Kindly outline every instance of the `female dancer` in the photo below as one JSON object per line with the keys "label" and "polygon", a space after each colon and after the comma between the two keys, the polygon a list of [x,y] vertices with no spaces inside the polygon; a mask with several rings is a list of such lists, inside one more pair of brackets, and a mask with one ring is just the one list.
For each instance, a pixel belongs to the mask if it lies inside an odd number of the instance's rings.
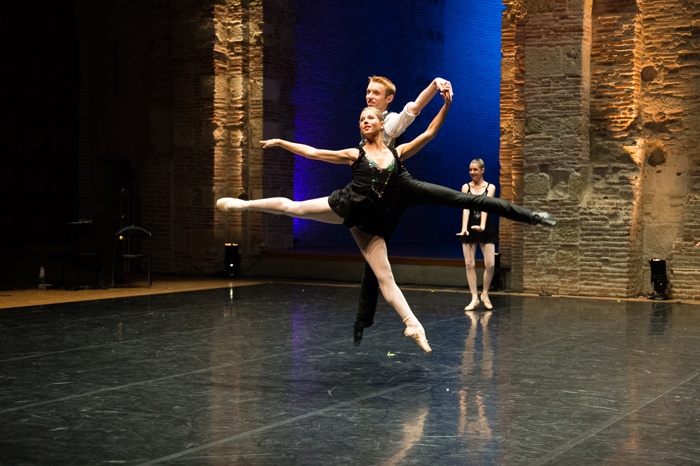
{"label": "female dancer", "polygon": [[[424,350],[430,351],[422,327],[410,310],[394,281],[388,259],[384,238],[389,236],[396,224],[392,220],[393,214],[411,206],[422,205],[437,205],[463,209],[474,208],[495,213],[516,221],[553,226],[556,222],[548,213],[533,211],[499,199],[472,195],[413,179],[404,169],[403,161],[416,153],[433,138],[445,120],[451,101],[450,89],[441,91],[445,103],[426,131],[409,143],[398,146],[391,160],[381,139],[382,115],[371,107],[363,110],[360,121],[360,131],[370,144],[360,149],[355,148],[338,151],[320,150],[309,146],[276,139],[261,141],[264,149],[277,145],[304,157],[336,163],[348,163],[353,169],[353,182],[327,197],[298,202],[285,198],[269,198],[249,201],[233,198],[222,198],[217,201],[217,208],[226,211],[252,210],[337,224],[343,223],[349,227],[364,256],[378,280],[380,289],[385,298],[407,323],[406,335],[414,338]],[[369,320],[373,317],[375,308],[368,305]],[[377,122],[380,129],[378,135],[376,130]],[[384,275],[379,280],[378,271]]]}
{"label": "female dancer", "polygon": [[[460,233],[466,269],[466,273],[468,284],[472,297],[470,304],[465,307],[465,311],[472,311],[478,306],[480,301],[477,289],[477,281],[475,265],[476,245],[480,246],[484,259],[485,270],[483,275],[481,301],[486,309],[491,310],[493,307],[488,296],[488,293],[494,273],[495,263],[495,245],[498,241],[498,234],[496,225],[489,213],[473,209],[465,209],[463,213],[462,228]],[[482,196],[495,197],[495,186],[483,179],[483,174],[485,170],[483,159],[478,158],[471,161],[469,171],[472,181],[463,185],[462,192]]]}
{"label": "female dancer", "polygon": [[382,139],[384,115],[374,107],[367,107],[362,111],[359,123],[361,132],[366,142],[361,148],[351,148],[337,151],[320,149],[279,139],[261,141],[263,149],[277,146],[306,158],[350,165],[353,170],[352,182],[344,188],[335,191],[327,197],[299,202],[292,201],[286,198],[270,198],[246,201],[232,198],[222,198],[217,201],[217,207],[222,210],[251,210],[279,214],[337,224],[342,223],[349,228],[364,258],[378,279],[381,292],[385,299],[399,314],[406,326],[404,335],[413,338],[426,353],[431,352],[423,327],[412,311],[394,280],[384,239],[390,228],[390,203],[403,161],[415,154],[433,139],[444,122],[451,104],[451,97],[448,91],[443,91],[444,105],[426,130],[413,140],[394,149],[387,148]]}

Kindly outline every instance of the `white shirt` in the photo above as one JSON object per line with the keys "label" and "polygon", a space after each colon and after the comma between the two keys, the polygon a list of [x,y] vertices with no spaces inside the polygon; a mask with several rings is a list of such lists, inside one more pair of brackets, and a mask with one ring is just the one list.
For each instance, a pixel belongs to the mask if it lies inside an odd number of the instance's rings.
{"label": "white shirt", "polygon": [[408,102],[400,113],[390,112],[385,112],[385,116],[383,134],[383,141],[387,147],[393,147],[395,139],[400,136],[415,119],[418,115],[412,115],[408,110],[408,106],[414,102]]}

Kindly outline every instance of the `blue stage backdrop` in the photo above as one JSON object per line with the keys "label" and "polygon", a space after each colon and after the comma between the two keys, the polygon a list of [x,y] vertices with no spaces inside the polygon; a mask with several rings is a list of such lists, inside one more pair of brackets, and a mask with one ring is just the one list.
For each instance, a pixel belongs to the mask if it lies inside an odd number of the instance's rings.
{"label": "blue stage backdrop", "polygon": [[[455,98],[448,119],[440,133],[426,148],[406,163],[413,177],[459,190],[469,180],[468,165],[472,159],[479,157],[486,161],[485,179],[497,185],[499,176],[499,98],[501,46],[501,3],[493,0],[409,0],[334,2],[296,0],[298,23],[296,32],[297,78],[293,96],[295,108],[295,140],[317,147],[336,149],[356,146],[359,141],[358,117],[365,104],[364,97],[368,76],[375,74],[390,77],[398,88],[392,109],[397,112],[409,101],[414,99],[435,76],[451,80],[455,90]],[[461,211],[442,208],[415,208],[405,215],[391,242],[415,245],[454,242],[456,257],[462,253],[456,235],[461,225]],[[351,168],[296,157],[294,179],[295,199],[300,200],[326,196],[350,181]],[[295,243],[297,248],[342,246],[355,244],[344,227],[296,219],[294,226]],[[403,136],[407,141],[424,130],[441,107],[443,101],[437,96],[424,110]]]}

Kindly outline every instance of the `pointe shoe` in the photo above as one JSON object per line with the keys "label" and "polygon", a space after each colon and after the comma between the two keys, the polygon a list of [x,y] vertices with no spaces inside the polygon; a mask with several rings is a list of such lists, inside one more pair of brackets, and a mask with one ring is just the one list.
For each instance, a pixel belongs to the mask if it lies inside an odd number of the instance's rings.
{"label": "pointe shoe", "polygon": [[473,295],[471,303],[465,307],[465,312],[473,311],[479,304],[480,302],[478,297]]}
{"label": "pointe shoe", "polygon": [[539,224],[546,226],[552,227],[556,225],[557,221],[549,213],[542,211],[534,211],[530,213],[530,223],[534,225]]}
{"label": "pointe shoe", "polygon": [[487,310],[489,310],[493,309],[493,306],[488,296],[486,296],[482,294],[481,297],[481,301],[483,302],[484,306]]}
{"label": "pointe shoe", "polygon": [[406,327],[404,334],[407,337],[413,338],[425,353],[431,353],[432,351],[425,336],[424,328],[420,327]]}
{"label": "pointe shoe", "polygon": [[246,201],[236,198],[225,197],[217,200],[216,205],[219,210],[226,211],[236,211],[245,210]]}

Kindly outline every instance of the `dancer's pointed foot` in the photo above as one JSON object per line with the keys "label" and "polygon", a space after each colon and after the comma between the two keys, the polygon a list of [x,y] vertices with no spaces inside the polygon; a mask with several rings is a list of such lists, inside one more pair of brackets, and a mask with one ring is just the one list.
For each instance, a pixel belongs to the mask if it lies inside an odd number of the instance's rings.
{"label": "dancer's pointed foot", "polygon": [[488,295],[482,293],[481,298],[482,303],[483,301],[484,307],[488,310],[494,309],[493,308],[493,306],[488,296]]}
{"label": "dancer's pointed foot", "polygon": [[480,303],[479,299],[477,295],[473,295],[470,304],[465,307],[465,312],[473,311],[479,304]]}
{"label": "dancer's pointed foot", "polygon": [[534,211],[530,213],[530,223],[534,225],[539,224],[546,226],[552,227],[556,225],[557,220],[552,217],[548,212],[540,211]]}
{"label": "dancer's pointed foot", "polygon": [[362,340],[364,327],[358,323],[356,322],[354,325],[354,331],[353,336],[354,344],[355,346],[359,346]]}
{"label": "dancer's pointed foot", "polygon": [[219,210],[226,211],[238,211],[245,210],[247,202],[241,199],[235,198],[225,197],[217,200],[216,205]]}
{"label": "dancer's pointed foot", "polygon": [[432,350],[427,341],[423,327],[419,325],[420,326],[407,326],[405,330],[404,335],[407,337],[413,338],[425,353],[431,353]]}

